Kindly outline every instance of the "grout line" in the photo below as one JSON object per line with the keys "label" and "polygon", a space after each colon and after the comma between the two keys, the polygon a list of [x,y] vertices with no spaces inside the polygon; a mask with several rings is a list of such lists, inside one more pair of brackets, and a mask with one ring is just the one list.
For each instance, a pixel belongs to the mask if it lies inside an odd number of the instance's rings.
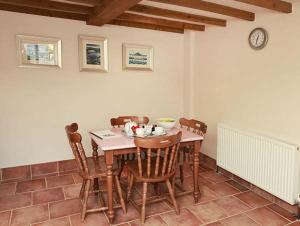
{"label": "grout line", "polygon": [[51,219],[50,214],[50,204],[48,203],[47,207],[48,205],[48,215],[49,221]]}
{"label": "grout line", "polygon": [[31,181],[32,179],[32,165],[29,165],[30,177]]}

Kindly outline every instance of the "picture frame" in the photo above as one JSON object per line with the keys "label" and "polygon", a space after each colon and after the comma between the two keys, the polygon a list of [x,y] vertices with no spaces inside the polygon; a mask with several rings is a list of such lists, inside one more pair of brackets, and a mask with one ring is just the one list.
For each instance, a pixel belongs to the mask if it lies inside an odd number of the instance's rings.
{"label": "picture frame", "polygon": [[126,70],[138,70],[149,71],[153,71],[153,56],[154,50],[152,46],[147,45],[143,45],[133,44],[123,43],[123,49],[122,47],[123,55],[123,69]]}
{"label": "picture frame", "polygon": [[57,38],[37,36],[21,35],[16,35],[17,49],[17,57],[18,67],[45,68],[62,68],[62,59],[61,55],[62,41]]}
{"label": "picture frame", "polygon": [[88,36],[80,35],[79,36],[78,40],[79,42],[79,70],[81,71],[98,72],[108,72],[108,42],[107,38],[103,37]]}

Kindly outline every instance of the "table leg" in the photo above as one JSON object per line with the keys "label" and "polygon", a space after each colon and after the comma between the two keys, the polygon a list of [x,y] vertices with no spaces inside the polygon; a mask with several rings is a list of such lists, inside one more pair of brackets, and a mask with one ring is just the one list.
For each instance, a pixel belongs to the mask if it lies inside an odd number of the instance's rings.
{"label": "table leg", "polygon": [[199,174],[199,156],[201,145],[201,141],[195,141],[194,144],[194,167],[193,171],[194,187],[194,199],[195,203],[197,203],[199,199],[199,195],[200,195],[198,182]]}
{"label": "table leg", "polygon": [[113,162],[113,152],[109,151],[106,151],[105,154],[105,158],[107,170],[107,182],[108,200],[108,210],[107,215],[108,213],[109,222],[112,223],[114,218],[113,201],[113,174],[112,170]]}
{"label": "table leg", "polygon": [[91,138],[91,143],[93,151],[92,155],[94,159],[97,159],[98,158],[98,154],[97,149],[98,151],[98,146],[94,140],[92,139]]}

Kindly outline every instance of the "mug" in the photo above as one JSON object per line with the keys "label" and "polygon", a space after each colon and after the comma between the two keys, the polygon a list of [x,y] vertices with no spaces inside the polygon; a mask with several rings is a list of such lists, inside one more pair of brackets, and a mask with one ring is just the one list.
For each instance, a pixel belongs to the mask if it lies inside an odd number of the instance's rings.
{"label": "mug", "polygon": [[163,134],[164,132],[164,128],[162,127],[157,127],[159,126],[155,127],[155,133],[158,134]]}
{"label": "mug", "polygon": [[139,136],[144,136],[145,132],[144,128],[137,128],[136,131],[136,135]]}
{"label": "mug", "polygon": [[148,135],[150,135],[152,132],[152,127],[154,126],[150,125],[146,125],[144,129],[145,130],[145,134]]}

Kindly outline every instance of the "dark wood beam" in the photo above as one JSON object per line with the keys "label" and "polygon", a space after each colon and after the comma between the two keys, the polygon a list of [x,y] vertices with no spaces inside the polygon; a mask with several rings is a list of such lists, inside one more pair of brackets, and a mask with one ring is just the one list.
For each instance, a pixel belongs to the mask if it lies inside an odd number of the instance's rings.
{"label": "dark wood beam", "polygon": [[291,13],[292,11],[292,3],[284,1],[278,0],[234,0],[240,2],[257,6],[265,8],[272,10],[273,10],[285,13]]}
{"label": "dark wood beam", "polygon": [[107,23],[116,18],[127,10],[141,1],[142,0],[102,0],[101,4],[95,7],[93,12],[89,17],[87,23],[88,24],[90,24],[97,23],[99,27]]}
{"label": "dark wood beam", "polygon": [[69,12],[83,14],[88,14],[92,13],[92,7],[89,7],[80,5],[57,2],[46,0],[41,1],[39,0],[0,0],[0,3],[6,3],[11,5],[29,7],[40,9],[54,10],[56,11]]}
{"label": "dark wood beam", "polygon": [[2,3],[0,3],[0,10],[2,10],[14,12],[29,14],[45,16],[52,17],[68,19],[84,21],[86,21],[87,17],[87,15],[80,14],[74,13],[57,11],[45,9],[35,8],[30,7],[13,5]]}
{"label": "dark wood beam", "polygon": [[179,33],[183,34],[184,33],[184,29],[180,29],[172,27],[162,26],[157,25],[153,24],[147,24],[135,22],[122,20],[115,19],[110,22],[107,24],[122,26],[138,28],[144,29],[148,29],[160,31],[171,32],[175,33]]}
{"label": "dark wood beam", "polygon": [[182,12],[165,9],[160,8],[141,4],[137,4],[129,9],[129,11],[159,16],[176,19],[189,21],[193,22],[202,23],[219,26],[226,26],[226,20],[209,17],[198,15]]}
{"label": "dark wood beam", "polygon": [[169,4],[185,7],[212,12],[215,13],[229,16],[239,18],[244,20],[253,21],[255,20],[255,15],[254,13],[227,6],[201,0],[149,0],[151,1]]}
{"label": "dark wood beam", "polygon": [[154,24],[154,25],[170,27],[181,29],[186,29],[199,31],[203,31],[205,30],[205,26],[204,25],[194,24],[182,22],[171,20],[164,19],[160,18],[156,18],[147,16],[130,13],[124,13],[121,15],[116,19],[121,20],[136,22],[146,24]]}

